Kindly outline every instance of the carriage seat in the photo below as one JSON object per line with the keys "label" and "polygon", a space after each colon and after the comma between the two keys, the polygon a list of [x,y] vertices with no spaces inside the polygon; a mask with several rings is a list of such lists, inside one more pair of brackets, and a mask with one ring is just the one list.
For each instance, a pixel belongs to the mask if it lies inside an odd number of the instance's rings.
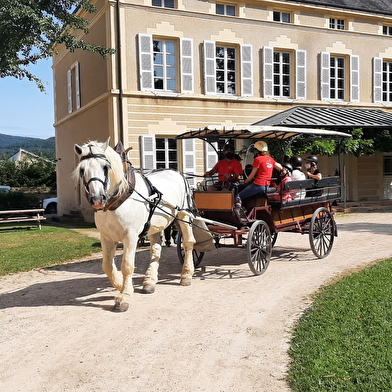
{"label": "carriage seat", "polygon": [[321,201],[336,200],[340,198],[340,178],[336,175],[331,177],[326,177],[318,181],[313,179],[294,181],[290,181],[285,183],[284,191],[288,191],[292,194],[293,200],[288,201],[282,200],[282,194],[276,193],[266,195],[269,196],[269,203],[275,207],[288,207],[292,206],[312,203]]}

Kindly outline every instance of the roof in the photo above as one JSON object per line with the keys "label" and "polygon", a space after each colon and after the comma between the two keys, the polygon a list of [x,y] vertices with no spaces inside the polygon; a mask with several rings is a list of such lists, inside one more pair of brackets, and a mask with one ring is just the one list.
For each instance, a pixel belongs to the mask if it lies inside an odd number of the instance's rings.
{"label": "roof", "polygon": [[354,10],[373,13],[379,14],[392,15],[392,2],[389,0],[286,0],[284,1],[291,2],[309,4],[327,6],[325,7],[341,8],[350,10]]}
{"label": "roof", "polygon": [[247,126],[243,127],[237,126],[231,127],[227,127],[219,125],[211,125],[199,129],[186,132],[176,137],[176,139],[188,139],[197,138],[209,142],[213,142],[224,139],[224,140],[233,139],[274,139],[285,140],[299,135],[318,136],[318,137],[323,136],[330,138],[351,137],[351,135],[346,133],[330,130],[302,128],[292,128],[280,126]]}
{"label": "roof", "polygon": [[280,126],[291,127],[314,128],[350,129],[357,128],[371,128],[392,129],[392,114],[381,110],[344,108],[334,107],[318,107],[298,106],[281,112],[252,124],[254,126]]}

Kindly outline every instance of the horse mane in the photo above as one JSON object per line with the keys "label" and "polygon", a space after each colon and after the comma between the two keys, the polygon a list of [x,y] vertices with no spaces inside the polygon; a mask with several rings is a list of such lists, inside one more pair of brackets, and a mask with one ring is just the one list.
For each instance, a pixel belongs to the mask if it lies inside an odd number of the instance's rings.
{"label": "horse mane", "polygon": [[[122,195],[122,194],[128,190],[128,183],[124,175],[122,161],[120,156],[114,149],[109,146],[104,150],[105,143],[100,143],[96,141],[90,141],[81,146],[82,152],[81,157],[89,154],[91,151],[95,154],[104,154],[109,162],[110,162],[111,168],[108,173],[110,181],[110,187],[108,190],[109,193],[112,192],[115,187],[118,186],[118,196]],[[86,161],[81,161],[73,173],[73,176],[76,180],[79,176],[80,166],[88,164],[89,160],[84,160]]]}

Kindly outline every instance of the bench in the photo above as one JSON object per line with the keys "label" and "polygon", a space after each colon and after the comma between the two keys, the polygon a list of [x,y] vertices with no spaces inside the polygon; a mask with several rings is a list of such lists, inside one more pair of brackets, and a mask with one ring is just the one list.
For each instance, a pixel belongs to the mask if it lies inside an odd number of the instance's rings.
{"label": "bench", "polygon": [[25,222],[36,222],[41,231],[41,221],[47,219],[43,215],[45,209],[27,209],[25,210],[16,210],[0,211],[0,223],[11,224]]}
{"label": "bench", "polygon": [[292,194],[293,200],[286,201],[282,199],[283,192],[281,193],[277,193],[267,194],[270,204],[274,206],[287,207],[304,204],[307,204],[321,201],[336,200],[340,198],[340,178],[336,175],[331,177],[325,177],[318,181],[313,179],[294,181],[290,181],[286,182],[283,191]]}

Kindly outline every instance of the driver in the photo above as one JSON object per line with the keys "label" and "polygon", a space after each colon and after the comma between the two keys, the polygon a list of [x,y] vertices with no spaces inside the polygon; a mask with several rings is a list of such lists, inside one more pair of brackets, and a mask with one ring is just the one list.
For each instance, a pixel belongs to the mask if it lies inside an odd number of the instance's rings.
{"label": "driver", "polygon": [[210,176],[218,172],[218,182],[215,183],[207,188],[208,191],[214,191],[218,190],[226,189],[230,188],[230,185],[235,182],[239,179],[243,172],[242,166],[240,162],[235,157],[234,148],[232,145],[226,144],[223,150],[224,158],[218,161],[213,168],[205,173],[205,176]]}

